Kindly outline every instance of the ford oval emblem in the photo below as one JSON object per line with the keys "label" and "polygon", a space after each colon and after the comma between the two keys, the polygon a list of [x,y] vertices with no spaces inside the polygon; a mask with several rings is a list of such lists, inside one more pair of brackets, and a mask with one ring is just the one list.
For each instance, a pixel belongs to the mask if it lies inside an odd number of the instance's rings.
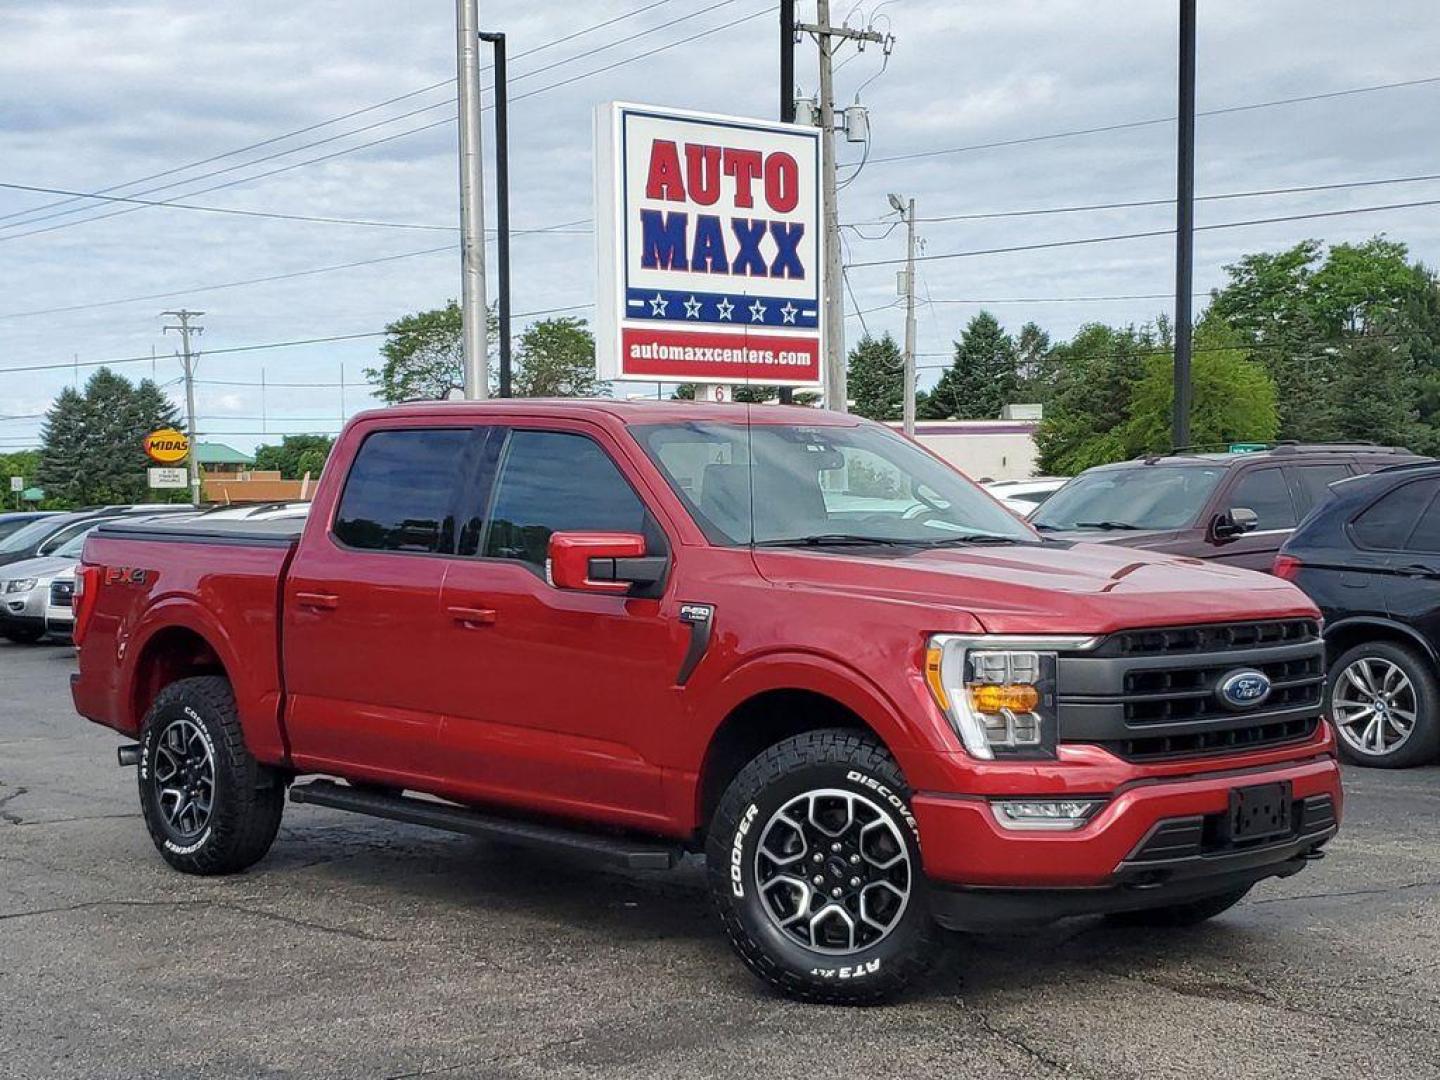
{"label": "ford oval emblem", "polygon": [[1246,709],[1255,707],[1261,704],[1269,697],[1272,688],[1270,678],[1262,672],[1254,669],[1241,669],[1225,673],[1218,686],[1217,692],[1223,703],[1233,709]]}

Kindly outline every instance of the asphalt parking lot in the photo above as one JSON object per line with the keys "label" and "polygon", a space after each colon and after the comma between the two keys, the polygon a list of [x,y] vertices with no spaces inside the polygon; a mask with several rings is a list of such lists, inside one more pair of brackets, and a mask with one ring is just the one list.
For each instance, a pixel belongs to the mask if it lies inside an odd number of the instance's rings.
{"label": "asphalt parking lot", "polygon": [[143,831],[132,772],[114,766],[116,736],[74,717],[69,704],[70,647],[0,645],[0,1076],[7,1077],[568,1077],[867,1077],[1440,1077],[1440,767],[1400,773],[1349,771],[1346,826],[1325,860],[1289,881],[1263,883],[1233,912],[1206,927],[1168,932],[1121,930],[1092,919],[1007,938],[954,938],[939,971],[907,1002],[860,1011],[801,1006],[773,996],[735,961],[712,921],[697,866],[669,874],[624,875],[426,830],[292,804],[272,854],[249,873],[226,879],[189,879],[166,869]]}

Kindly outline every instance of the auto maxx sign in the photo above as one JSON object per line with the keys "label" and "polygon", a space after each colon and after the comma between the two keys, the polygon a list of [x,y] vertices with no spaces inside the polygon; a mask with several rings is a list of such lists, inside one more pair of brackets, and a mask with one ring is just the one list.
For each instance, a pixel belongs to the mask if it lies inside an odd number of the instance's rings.
{"label": "auto maxx sign", "polygon": [[596,124],[597,362],[601,379],[812,386],[821,383],[822,282],[819,130],[793,125],[611,102],[598,108]]}

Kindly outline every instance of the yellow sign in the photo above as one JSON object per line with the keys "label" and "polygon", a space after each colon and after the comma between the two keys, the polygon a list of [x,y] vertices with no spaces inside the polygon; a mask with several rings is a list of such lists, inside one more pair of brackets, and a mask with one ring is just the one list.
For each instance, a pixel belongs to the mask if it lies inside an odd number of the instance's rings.
{"label": "yellow sign", "polygon": [[146,454],[154,461],[161,464],[173,464],[185,460],[190,450],[190,442],[185,434],[173,428],[166,428],[151,433],[144,438],[143,443]]}

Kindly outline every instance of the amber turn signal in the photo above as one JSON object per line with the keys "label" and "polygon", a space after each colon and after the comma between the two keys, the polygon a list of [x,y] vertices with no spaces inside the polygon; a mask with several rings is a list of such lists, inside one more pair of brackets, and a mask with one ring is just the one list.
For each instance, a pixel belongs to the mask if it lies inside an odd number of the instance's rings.
{"label": "amber turn signal", "polygon": [[968,690],[972,706],[977,713],[984,715],[999,715],[1006,711],[1017,714],[1034,712],[1039,704],[1039,692],[1033,685],[1015,684],[970,684]]}

